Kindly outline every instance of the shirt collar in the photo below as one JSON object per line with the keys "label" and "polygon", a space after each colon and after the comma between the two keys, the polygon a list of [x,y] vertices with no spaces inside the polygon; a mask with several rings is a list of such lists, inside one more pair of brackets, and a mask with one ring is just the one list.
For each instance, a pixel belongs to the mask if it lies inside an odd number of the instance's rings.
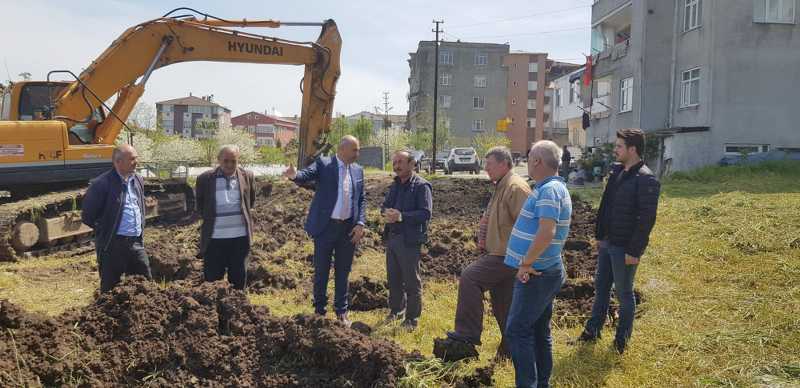
{"label": "shirt collar", "polygon": [[540,188],[547,183],[554,180],[557,180],[563,183],[565,181],[562,177],[558,176],[551,176],[544,179],[540,182],[537,182],[535,186],[537,189]]}
{"label": "shirt collar", "polygon": [[394,179],[395,182],[401,185],[409,185],[417,177],[416,173],[412,171],[411,175],[408,180],[404,183],[400,180],[399,176],[395,176]]}

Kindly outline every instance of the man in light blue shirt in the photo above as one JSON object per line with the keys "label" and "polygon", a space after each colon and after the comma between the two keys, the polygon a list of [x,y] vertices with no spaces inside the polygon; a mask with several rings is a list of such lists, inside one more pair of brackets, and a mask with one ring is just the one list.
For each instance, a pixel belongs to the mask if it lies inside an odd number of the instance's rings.
{"label": "man in light blue shirt", "polygon": [[565,280],[565,274],[561,254],[564,242],[568,236],[572,209],[571,199],[563,179],[557,175],[561,158],[561,150],[553,141],[536,142],[530,150],[528,168],[529,174],[536,182],[536,186],[524,205],[513,227],[506,251],[505,264],[517,270],[517,278],[515,282],[511,307],[505,333],[510,346],[517,387],[548,387],[552,368],[552,339],[550,333],[550,321],[553,309],[553,301]]}

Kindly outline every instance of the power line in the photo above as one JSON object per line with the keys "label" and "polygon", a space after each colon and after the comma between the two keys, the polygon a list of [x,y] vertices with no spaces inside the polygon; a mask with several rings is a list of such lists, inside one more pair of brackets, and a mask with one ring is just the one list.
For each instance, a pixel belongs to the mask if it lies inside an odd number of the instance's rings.
{"label": "power line", "polygon": [[470,36],[465,39],[484,39],[499,38],[519,36],[527,36],[545,34],[550,34],[554,33],[575,31],[592,29],[589,25],[584,27],[581,27],[565,29],[554,30],[533,32],[529,33],[513,34],[502,35],[486,36]]}
{"label": "power line", "polygon": [[523,16],[497,20],[467,24],[464,24],[455,26],[451,26],[450,29],[457,28],[464,28],[497,23],[512,21],[522,20],[540,16],[555,14],[574,10],[584,8],[588,8],[592,5],[584,5],[560,10],[543,12]]}

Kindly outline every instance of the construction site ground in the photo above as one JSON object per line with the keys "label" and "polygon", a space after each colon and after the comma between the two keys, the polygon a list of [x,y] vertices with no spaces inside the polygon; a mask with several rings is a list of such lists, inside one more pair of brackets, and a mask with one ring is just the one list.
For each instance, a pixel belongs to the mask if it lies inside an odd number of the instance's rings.
{"label": "construction site ground", "polygon": [[[202,263],[195,257],[199,222],[190,220],[178,225],[148,225],[145,239],[156,283],[131,278],[108,295],[98,296],[97,266],[93,252],[66,252],[0,266],[0,350],[6,355],[0,363],[0,385],[38,381],[45,385],[168,384],[187,381],[190,385],[234,383],[269,386],[441,386],[513,385],[513,367],[510,362],[491,363],[500,335],[492,316],[486,313],[480,359],[448,365],[432,358],[433,340],[452,329],[459,271],[477,257],[474,234],[482,210],[492,193],[487,179],[463,179],[459,176],[431,178],[434,189],[434,215],[430,227],[430,243],[423,248],[423,313],[418,330],[409,333],[395,323],[385,324],[387,290],[379,208],[392,177],[377,173],[367,177],[368,231],[355,258],[351,278],[352,320],[360,322],[352,331],[335,323],[296,314],[311,314],[312,243],[301,227],[313,192],[282,181],[267,182],[260,188],[254,215],[256,222],[247,295],[229,289],[223,283],[200,285]],[[677,178],[666,182],[651,244],[637,274],[638,318],[629,351],[621,359],[610,347],[615,313],[613,306],[605,337],[595,345],[580,347],[566,345],[577,334],[591,307],[596,250],[593,239],[594,207],[599,201],[600,189],[574,190],[574,217],[564,256],[569,279],[557,298],[553,324],[555,369],[552,383],[558,386],[647,386],[800,384],[800,220],[800,186],[797,172],[787,169],[769,175],[751,171],[698,181]]]}

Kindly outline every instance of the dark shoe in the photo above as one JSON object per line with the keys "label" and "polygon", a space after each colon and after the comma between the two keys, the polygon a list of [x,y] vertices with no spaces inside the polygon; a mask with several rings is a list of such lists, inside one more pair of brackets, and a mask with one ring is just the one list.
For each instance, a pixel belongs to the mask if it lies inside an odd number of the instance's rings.
{"label": "dark shoe", "polygon": [[624,340],[615,339],[613,342],[613,345],[618,354],[622,355],[624,353],[626,346],[626,341]]}
{"label": "dark shoe", "polygon": [[446,362],[452,362],[470,358],[478,358],[478,353],[474,344],[457,340],[450,338],[436,338],[434,341],[434,347],[433,352],[436,357],[441,359]]}
{"label": "dark shoe", "polygon": [[467,343],[478,346],[481,345],[481,341],[478,339],[472,338],[465,336],[459,334],[453,331],[449,332],[447,332],[447,338],[458,341]]}
{"label": "dark shoe", "polygon": [[337,313],[337,320],[342,323],[345,327],[351,327],[352,322],[348,319],[348,315],[347,312],[343,312],[345,313]]}
{"label": "dark shoe", "polygon": [[417,328],[418,324],[418,320],[404,320],[401,325],[402,328],[407,330],[408,331],[413,331]]}
{"label": "dark shoe", "polygon": [[579,337],[568,341],[568,345],[580,345],[588,343],[592,343],[596,342],[596,340],[600,338],[600,335],[594,335],[584,330]]}

